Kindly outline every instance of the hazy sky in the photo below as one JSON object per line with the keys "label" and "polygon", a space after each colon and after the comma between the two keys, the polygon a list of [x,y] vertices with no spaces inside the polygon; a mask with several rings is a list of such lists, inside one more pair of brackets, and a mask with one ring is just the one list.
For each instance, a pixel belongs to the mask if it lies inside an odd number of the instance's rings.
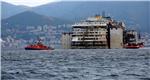
{"label": "hazy sky", "polygon": [[[10,3],[16,5],[24,5],[32,7],[44,4],[52,2],[61,1],[144,1],[142,0],[0,0],[2,1]],[[146,1],[150,1],[150,0],[143,0]]]}
{"label": "hazy sky", "polygon": [[10,3],[16,5],[23,5],[30,6],[31,7],[40,5],[52,2],[61,1],[59,0],[0,0],[2,1]]}

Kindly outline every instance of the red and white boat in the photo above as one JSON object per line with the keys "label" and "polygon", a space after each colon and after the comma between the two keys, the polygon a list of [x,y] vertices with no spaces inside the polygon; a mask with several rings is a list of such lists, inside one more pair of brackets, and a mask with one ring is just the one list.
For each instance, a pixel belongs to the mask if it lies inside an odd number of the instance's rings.
{"label": "red and white boat", "polygon": [[37,42],[39,43],[29,45],[25,47],[25,50],[54,50],[54,48],[49,47],[45,45],[40,42]]}
{"label": "red and white boat", "polygon": [[144,44],[142,43],[127,43],[125,46],[125,48],[130,49],[136,49],[144,47]]}

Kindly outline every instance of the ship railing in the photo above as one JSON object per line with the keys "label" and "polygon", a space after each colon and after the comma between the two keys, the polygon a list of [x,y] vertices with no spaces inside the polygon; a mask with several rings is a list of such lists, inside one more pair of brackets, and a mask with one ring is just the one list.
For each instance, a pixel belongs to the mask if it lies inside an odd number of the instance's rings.
{"label": "ship railing", "polygon": [[87,22],[83,22],[79,23],[75,23],[74,25],[71,26],[106,26],[108,24],[105,22],[89,22],[91,23]]}

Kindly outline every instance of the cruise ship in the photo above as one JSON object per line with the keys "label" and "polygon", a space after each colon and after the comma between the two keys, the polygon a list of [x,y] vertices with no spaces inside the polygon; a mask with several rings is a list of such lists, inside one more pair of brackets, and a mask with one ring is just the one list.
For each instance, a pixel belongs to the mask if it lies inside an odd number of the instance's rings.
{"label": "cruise ship", "polygon": [[93,16],[72,25],[72,32],[66,32],[62,34],[62,47],[68,49],[107,49],[114,48],[112,49],[124,48],[124,44],[126,44],[126,37],[124,37],[126,30],[125,24],[123,22],[114,20],[111,17],[107,16],[108,17],[104,16],[97,15]]}

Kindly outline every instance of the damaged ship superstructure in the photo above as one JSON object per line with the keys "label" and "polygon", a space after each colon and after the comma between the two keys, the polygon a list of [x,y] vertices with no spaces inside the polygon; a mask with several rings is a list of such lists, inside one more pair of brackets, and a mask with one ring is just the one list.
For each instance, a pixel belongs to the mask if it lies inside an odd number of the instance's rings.
{"label": "damaged ship superstructure", "polygon": [[119,22],[114,20],[110,17],[108,17],[96,15],[97,16],[87,18],[87,19],[73,25],[72,26],[72,32],[67,33],[63,33],[62,38],[62,46],[63,48],[80,49],[97,49],[102,48],[106,49],[115,48],[124,48],[124,44],[127,44],[123,41],[126,41],[124,36],[125,28],[125,24],[123,22]]}

